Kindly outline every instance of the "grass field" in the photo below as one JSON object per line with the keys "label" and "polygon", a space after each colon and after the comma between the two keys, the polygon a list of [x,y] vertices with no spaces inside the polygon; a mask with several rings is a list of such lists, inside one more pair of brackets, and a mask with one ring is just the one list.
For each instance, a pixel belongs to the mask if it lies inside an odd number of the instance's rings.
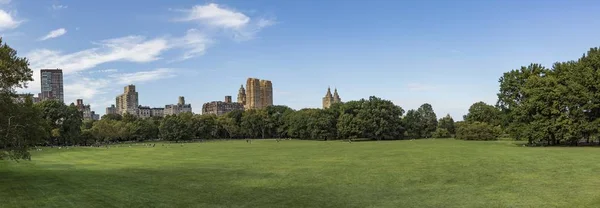
{"label": "grass field", "polygon": [[143,146],[102,148],[46,149],[34,152],[32,161],[14,162],[0,161],[0,207],[267,207],[600,207],[600,148],[539,148],[521,147],[509,142],[473,142],[437,139],[433,140],[365,142],[339,142],[255,140],[251,145],[241,141],[223,141],[164,146],[160,143],[153,148]]}

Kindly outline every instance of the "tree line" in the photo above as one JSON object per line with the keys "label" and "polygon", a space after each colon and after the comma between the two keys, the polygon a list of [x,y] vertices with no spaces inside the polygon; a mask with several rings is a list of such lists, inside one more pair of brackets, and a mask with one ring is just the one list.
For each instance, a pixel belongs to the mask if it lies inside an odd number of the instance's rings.
{"label": "tree line", "polygon": [[100,121],[82,120],[82,115],[73,103],[66,105],[59,101],[48,100],[33,104],[30,96],[22,102],[17,102],[16,89],[27,87],[26,83],[32,80],[33,73],[26,58],[18,57],[15,50],[2,43],[0,38],[0,159],[30,159],[29,149],[38,145],[64,146],[69,145],[97,145],[128,141],[163,140],[176,142],[197,139],[287,138],[318,140],[344,140],[348,139],[389,140],[427,138],[434,137],[445,138],[460,134],[461,129],[449,115],[438,121],[431,105],[425,104],[415,110],[409,110],[405,116],[405,110],[390,101],[373,96],[366,99],[335,104],[327,109],[308,109],[294,110],[285,106],[270,106],[264,109],[230,112],[223,116],[207,115],[197,115],[187,113],[161,118],[152,118],[142,119],[128,114],[122,115],[104,115]]}
{"label": "tree line", "polygon": [[529,144],[558,145],[577,145],[581,143],[592,144],[598,144],[600,139],[600,48],[592,48],[577,60],[554,63],[550,69],[538,64],[532,64],[504,73],[499,81],[500,89],[497,106],[504,116],[501,122],[506,131],[514,138],[521,140],[526,140]]}
{"label": "tree line", "polygon": [[366,99],[333,104],[329,109],[307,109],[295,110],[285,106],[272,106],[257,110],[233,111],[221,116],[186,113],[162,118],[141,119],[131,115],[104,115],[100,121],[82,121],[82,115],[72,103],[68,105],[51,100],[33,104],[31,97],[17,103],[16,89],[27,87],[26,83],[32,80],[33,73],[26,58],[18,57],[16,51],[0,40],[0,159],[27,159],[31,156],[27,150],[36,145],[94,145],[128,141],[163,140],[177,142],[198,139],[290,138],[316,140],[351,140],[355,139],[378,140],[388,140],[453,137],[465,140],[495,140],[502,135],[527,142],[531,145],[557,145],[600,144],[600,49],[592,48],[578,60],[555,63],[550,69],[536,63],[504,73],[499,80],[500,87],[496,105],[490,105],[483,102],[474,103],[460,122],[456,122],[449,114],[438,119],[431,105],[426,103],[415,109],[406,111],[390,101],[373,96]]}

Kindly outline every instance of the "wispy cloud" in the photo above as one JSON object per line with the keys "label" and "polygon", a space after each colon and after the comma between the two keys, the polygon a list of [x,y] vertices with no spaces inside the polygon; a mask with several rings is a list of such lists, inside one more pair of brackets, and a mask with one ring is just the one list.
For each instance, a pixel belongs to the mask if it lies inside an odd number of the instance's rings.
{"label": "wispy cloud", "polygon": [[67,9],[68,7],[67,5],[53,4],[51,8],[54,10],[58,10]]}
{"label": "wispy cloud", "polygon": [[160,38],[148,40],[144,37],[140,36],[126,36],[126,37],[104,40],[97,43],[98,47],[87,49],[72,53],[64,53],[60,51],[45,49],[37,49],[30,52],[26,55],[30,61],[32,69],[49,68],[62,68],[65,74],[86,70],[108,62],[120,61],[135,62],[140,63],[153,61],[159,59],[159,55],[168,48],[168,41]]}
{"label": "wispy cloud", "polygon": [[72,101],[78,99],[91,99],[95,97],[106,93],[105,89],[111,85],[111,80],[107,79],[97,79],[85,77],[77,75],[65,77],[64,93],[66,97],[65,98],[66,101]]}
{"label": "wispy cloud", "polygon": [[158,38],[148,40],[144,37],[140,36],[128,36],[119,38],[104,40],[94,44],[99,46],[71,53],[64,53],[60,51],[45,49],[36,49],[26,54],[31,64],[30,67],[34,71],[33,75],[34,81],[29,84],[30,89],[39,89],[40,84],[37,80],[39,76],[39,70],[43,68],[58,68],[63,69],[63,73],[67,75],[90,69],[105,63],[120,61],[139,63],[151,62],[158,59],[161,53],[169,48],[167,39]]}
{"label": "wispy cloud", "polygon": [[176,75],[173,69],[165,68],[162,68],[149,71],[143,71],[131,73],[114,74],[109,76],[117,82],[115,83],[124,84],[130,84],[141,83],[151,81],[168,78],[175,77]]}
{"label": "wispy cloud", "polygon": [[12,0],[0,0],[0,4],[9,4],[11,1]]}
{"label": "wispy cloud", "polygon": [[10,13],[0,9],[0,31],[8,30],[9,29],[13,29],[17,27],[23,22],[22,20],[18,20],[15,18],[13,13]]}
{"label": "wispy cloud", "polygon": [[[175,60],[185,60],[205,54],[208,49],[221,38],[227,38],[228,34],[235,40],[247,40],[253,38],[261,29],[277,24],[273,19],[268,19],[251,16],[237,10],[213,3],[197,5],[185,10],[178,10],[182,16],[175,21],[195,23],[193,27],[175,36],[159,36],[149,37],[133,35],[92,42],[90,47],[75,51],[64,51],[46,48],[35,49],[25,54],[29,61],[34,72],[33,77],[35,81],[31,82],[25,92],[39,92],[39,70],[45,68],[62,68],[65,78],[65,93],[66,99],[73,99],[82,98],[91,103],[101,103],[112,102],[114,92],[120,92],[121,85],[132,84],[138,84],[177,76],[181,69],[159,68],[152,70],[124,73],[115,69],[97,69],[104,64],[117,62],[144,63],[152,62],[163,58],[166,51],[174,51],[181,54]],[[0,32],[5,28],[16,28],[22,21],[16,20],[15,16],[0,9]],[[40,39],[45,40],[58,37],[67,33],[65,28],[63,32],[54,30]],[[66,5],[52,5],[52,10],[67,9]]]}
{"label": "wispy cloud", "polygon": [[209,26],[219,27],[226,28],[233,28],[235,29],[243,27],[250,22],[250,18],[244,14],[236,11],[232,9],[229,9],[214,3],[210,3],[206,5],[197,5],[186,11],[186,16],[180,19],[182,21],[196,21],[202,24],[205,24]]}
{"label": "wispy cloud", "polygon": [[[86,77],[81,74],[73,74],[65,76],[65,83],[64,87],[65,93],[65,101],[68,103],[80,99],[89,100],[92,102],[106,104],[106,100],[111,101],[110,97],[106,96],[114,91],[119,91],[122,85],[133,84],[140,84],[152,81],[174,77],[176,76],[175,69],[159,68],[159,69],[129,73],[112,73],[118,71],[115,69],[101,70],[97,72],[111,73],[108,76],[97,78]],[[97,109],[103,106],[93,106]]]}
{"label": "wispy cloud", "polygon": [[220,29],[229,34],[236,40],[247,40],[251,39],[262,29],[276,23],[273,19],[257,18],[252,18],[245,14],[234,9],[214,3],[210,3],[205,5],[197,5],[192,7],[191,9],[179,10],[184,13],[184,16],[175,20],[177,21],[194,22],[208,29]]}
{"label": "wispy cloud", "polygon": [[200,31],[196,29],[191,29],[186,32],[186,35],[180,38],[176,38],[171,41],[171,44],[175,47],[183,48],[185,50],[182,56],[178,60],[185,60],[194,57],[199,56],[204,54],[209,44],[211,44],[213,41]]}
{"label": "wispy cloud", "polygon": [[115,72],[119,71],[116,69],[106,69],[102,70],[98,70],[97,72],[104,73],[108,73]]}
{"label": "wispy cloud", "polygon": [[67,30],[64,28],[58,28],[60,29],[53,30],[48,33],[48,34],[43,37],[42,37],[38,40],[42,41],[59,37],[67,33]]}

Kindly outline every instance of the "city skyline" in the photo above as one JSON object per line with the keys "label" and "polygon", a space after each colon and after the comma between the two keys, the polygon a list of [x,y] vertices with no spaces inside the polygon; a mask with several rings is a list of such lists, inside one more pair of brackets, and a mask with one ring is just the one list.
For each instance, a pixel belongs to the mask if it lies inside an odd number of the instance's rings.
{"label": "city skyline", "polygon": [[[41,68],[63,68],[65,103],[75,102],[80,97],[98,111],[114,102],[114,96],[121,93],[123,86],[134,83],[141,91],[153,93],[140,97],[139,102],[149,106],[160,106],[174,99],[166,96],[174,92],[187,98],[196,113],[201,112],[201,104],[238,91],[240,80],[250,77],[259,77],[277,82],[273,103],[294,108],[321,108],[324,88],[329,85],[341,91],[345,101],[356,100],[374,95],[394,102],[405,110],[415,109],[424,103],[431,103],[438,117],[448,114],[459,121],[472,103],[481,101],[494,105],[497,99],[498,80],[504,72],[535,62],[551,68],[553,62],[577,59],[583,51],[599,45],[594,35],[600,23],[594,20],[600,17],[594,10],[600,2],[579,0],[534,1],[383,1],[328,1],[220,0],[205,2],[186,0],[174,2],[152,0],[144,1],[119,1],[109,0],[101,2],[65,0],[46,2],[12,0],[0,2],[0,11],[5,14],[0,24],[3,40],[17,50],[19,55],[28,58],[34,73],[30,88],[18,92],[38,94]],[[553,31],[543,35],[538,31]],[[546,18],[556,14],[558,18]]]}

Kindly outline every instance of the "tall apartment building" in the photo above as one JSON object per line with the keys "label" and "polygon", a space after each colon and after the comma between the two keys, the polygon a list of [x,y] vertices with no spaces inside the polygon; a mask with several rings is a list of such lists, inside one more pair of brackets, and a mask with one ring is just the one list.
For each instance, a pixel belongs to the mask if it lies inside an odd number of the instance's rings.
{"label": "tall apartment building", "polygon": [[84,121],[85,120],[97,120],[99,119],[99,115],[94,113],[96,112],[94,111],[92,111],[90,105],[84,105],[83,100],[81,99],[77,99],[77,103],[76,106],[79,112],[80,111],[82,113]]}
{"label": "tall apartment building", "polygon": [[260,83],[260,87],[261,95],[260,93],[261,104],[261,108],[264,108],[268,106],[272,106],[273,104],[273,92],[272,85],[271,81],[267,80],[261,80]]}
{"label": "tall apartment building", "polygon": [[214,101],[203,104],[202,109],[202,114],[214,114],[219,116],[235,110],[244,110],[244,108],[243,104],[238,102],[234,103],[231,100],[231,96],[225,96],[225,100],[224,102],[220,101]]}
{"label": "tall apartment building", "polygon": [[151,111],[151,116],[156,117],[164,117],[164,110],[166,109],[162,108],[152,108]]}
{"label": "tall apartment building", "polygon": [[122,115],[126,113],[133,114],[133,115],[137,114],[137,109],[139,105],[138,98],[138,92],[136,92],[135,85],[129,85],[125,87],[124,88],[124,93],[116,97],[116,107],[117,113]]}
{"label": "tall apartment building", "polygon": [[164,115],[175,115],[186,112],[192,112],[191,104],[186,104],[183,96],[179,96],[179,99],[177,104],[166,105],[164,109]]}
{"label": "tall apartment building", "polygon": [[106,114],[118,114],[117,110],[115,106],[116,105],[111,105],[111,106],[106,108]]}
{"label": "tall apartment building", "polygon": [[331,88],[328,88],[325,97],[323,97],[322,102],[323,108],[329,108],[332,104],[337,103],[341,103],[341,100],[336,88],[334,91],[334,93],[332,96],[330,89]]}
{"label": "tall apartment building", "polygon": [[158,117],[163,117],[164,115],[164,108],[151,108],[148,106],[139,106],[137,109],[137,113],[133,115],[135,115],[141,118]]}
{"label": "tall apartment building", "polygon": [[240,97],[244,91],[245,95],[245,100],[244,106],[246,110],[251,109],[261,109],[273,105],[273,92],[272,85],[271,81],[267,80],[261,80],[254,78],[248,78],[245,91],[242,86],[238,95],[238,102],[240,102]]}
{"label": "tall apartment building", "polygon": [[40,100],[57,100],[64,103],[63,79],[63,74],[61,69],[43,69],[40,71],[41,91],[40,95]]}

